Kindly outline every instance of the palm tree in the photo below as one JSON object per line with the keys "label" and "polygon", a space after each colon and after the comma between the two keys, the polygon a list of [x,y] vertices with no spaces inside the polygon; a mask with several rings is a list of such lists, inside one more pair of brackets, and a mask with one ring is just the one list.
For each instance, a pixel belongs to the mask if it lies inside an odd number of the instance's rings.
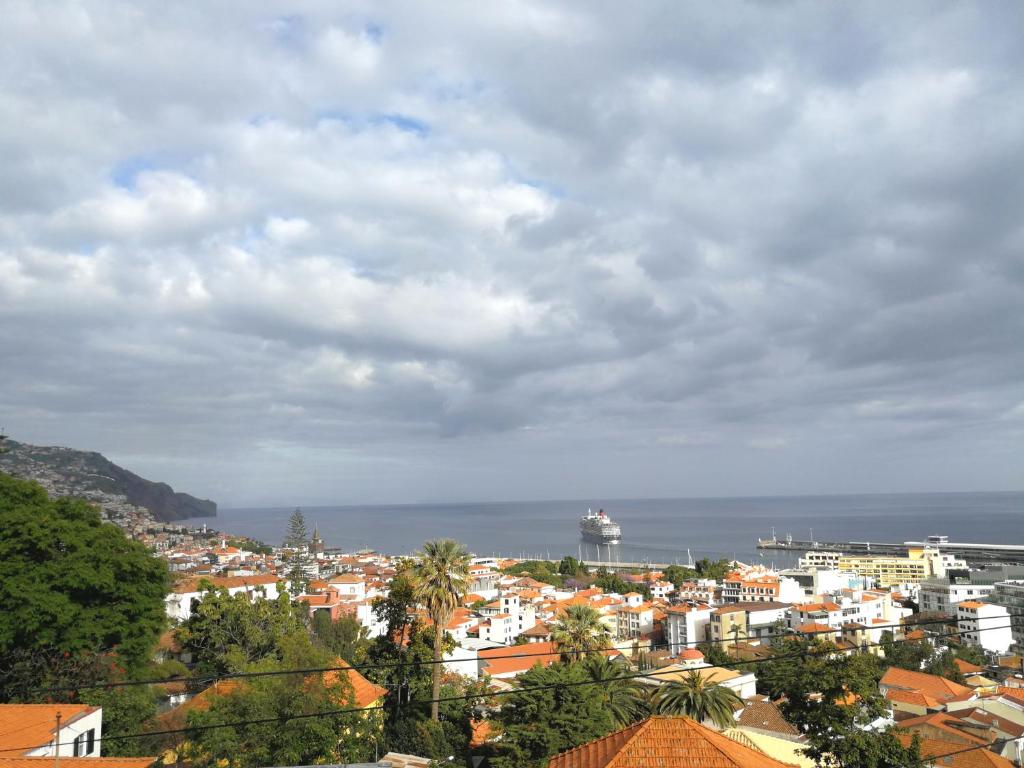
{"label": "palm tree", "polygon": [[650,711],[646,690],[650,686],[645,686],[634,677],[630,676],[627,669],[603,656],[590,656],[583,661],[584,667],[590,679],[597,683],[594,687],[602,697],[604,705],[611,715],[617,727],[625,727],[648,716]]}
{"label": "palm tree", "polygon": [[469,577],[468,573],[470,557],[465,547],[460,543],[451,539],[426,541],[413,571],[415,582],[415,595],[418,602],[424,606],[434,626],[434,657],[432,689],[431,718],[436,722],[439,718],[439,699],[442,668],[443,642],[447,627],[461,598],[468,590]]}
{"label": "palm tree", "polygon": [[608,630],[601,620],[601,615],[596,609],[588,605],[578,604],[569,606],[553,625],[551,635],[556,648],[559,652],[562,660],[568,662],[610,647],[610,639]]}
{"label": "palm tree", "polygon": [[684,715],[700,722],[710,719],[716,726],[723,729],[735,723],[734,712],[742,705],[741,699],[733,690],[713,682],[709,683],[695,670],[690,670],[684,679],[669,681],[659,689],[656,701],[657,714]]}

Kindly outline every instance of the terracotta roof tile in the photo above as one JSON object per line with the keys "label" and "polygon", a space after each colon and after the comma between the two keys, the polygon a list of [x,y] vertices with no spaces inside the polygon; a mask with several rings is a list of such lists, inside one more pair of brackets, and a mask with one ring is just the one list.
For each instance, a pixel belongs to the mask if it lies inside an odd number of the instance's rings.
{"label": "terracotta roof tile", "polygon": [[778,707],[770,701],[752,700],[746,700],[737,720],[738,725],[764,731],[769,731],[790,736],[800,736],[800,731],[793,725],[786,721]]}
{"label": "terracotta roof tile", "polygon": [[[0,708],[0,750],[10,750],[27,746],[26,753],[49,743],[54,737],[56,716],[58,712],[62,715],[62,728],[80,718],[97,710],[99,707],[77,704],[2,704]],[[7,752],[7,757],[12,757],[11,752]]]}
{"label": "terracotta roof tile", "polygon": [[[1013,768],[1013,763],[1006,759],[986,749],[956,752],[964,749],[964,744],[955,742],[930,738],[920,738],[920,745],[921,753],[926,759],[933,756],[948,755],[935,764],[957,768]],[[913,738],[913,734],[896,732],[896,737],[905,746],[909,746]]]}
{"label": "terracotta roof tile", "polygon": [[671,768],[788,768],[789,764],[780,762],[759,751],[731,739],[685,717],[651,717],[646,720],[558,755],[550,759],[548,768]]}
{"label": "terracotta roof tile", "polygon": [[897,688],[909,691],[916,691],[943,701],[947,701],[965,695],[970,695],[974,693],[968,688],[936,675],[906,670],[896,667],[890,667],[881,678],[880,684],[890,688]]}

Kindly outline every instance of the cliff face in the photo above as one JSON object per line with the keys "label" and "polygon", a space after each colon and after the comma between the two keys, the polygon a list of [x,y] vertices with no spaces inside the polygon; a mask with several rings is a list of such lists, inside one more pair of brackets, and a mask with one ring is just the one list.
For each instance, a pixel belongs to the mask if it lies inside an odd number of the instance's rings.
{"label": "cliff face", "polygon": [[147,480],[111,462],[99,453],[56,447],[34,446],[9,439],[4,441],[5,453],[0,453],[0,471],[39,482],[53,496],[78,496],[105,506],[123,503],[147,509],[157,521],[169,521],[193,517],[207,517],[216,515],[216,502],[198,499],[188,494],[176,492],[167,484]]}

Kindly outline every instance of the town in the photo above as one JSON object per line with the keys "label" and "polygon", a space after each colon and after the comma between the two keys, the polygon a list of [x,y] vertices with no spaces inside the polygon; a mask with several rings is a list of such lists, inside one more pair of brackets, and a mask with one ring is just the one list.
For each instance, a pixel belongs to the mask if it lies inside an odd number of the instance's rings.
{"label": "town", "polygon": [[[475,765],[588,765],[586,755],[616,734],[618,750],[655,748],[667,740],[730,746],[737,765],[862,765],[831,753],[838,741],[817,729],[806,707],[837,710],[837,722],[907,753],[893,764],[973,766],[1021,766],[1024,734],[1024,566],[991,564],[976,568],[934,546],[911,547],[904,557],[808,550],[795,568],[781,569],[723,559],[655,570],[589,567],[571,555],[552,561],[475,557],[452,541],[427,542],[423,553],[336,552],[296,509],[279,547],[222,532],[135,521],[123,529],[163,562],[170,579],[162,603],[162,625],[149,668],[163,670],[164,681],[148,681],[157,707],[145,727],[112,729],[182,735],[144,740],[151,752],[136,758],[141,746],[118,742],[97,703],[3,703],[0,712],[0,767],[20,768],[60,756],[65,764],[100,767],[100,755],[115,755],[124,768],[156,763],[205,765],[218,759],[214,740],[197,738],[189,729],[216,725],[224,701],[257,696],[257,675],[320,666],[274,650],[277,666],[264,661],[277,621],[304,627],[317,647],[329,650],[322,677],[345,688],[361,746],[349,754],[386,766],[425,766],[445,757]],[[537,747],[515,713],[544,711],[530,698],[533,687],[570,684],[617,687],[628,704],[604,698],[611,713],[598,729],[581,729]],[[447,699],[463,700],[464,739],[429,730],[433,721],[452,726],[453,713],[420,720],[411,736],[399,728],[401,707],[422,701],[423,713]],[[450,603],[440,608],[421,587],[434,546],[441,548],[442,580],[451,579]],[[261,639],[223,636],[231,622],[257,622]],[[814,678],[793,676],[793,652]]]}

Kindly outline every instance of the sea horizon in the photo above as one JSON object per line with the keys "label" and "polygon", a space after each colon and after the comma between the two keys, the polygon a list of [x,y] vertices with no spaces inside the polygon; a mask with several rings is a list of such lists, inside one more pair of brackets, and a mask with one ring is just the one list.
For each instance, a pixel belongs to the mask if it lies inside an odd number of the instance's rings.
{"label": "sea horizon", "polygon": [[[795,552],[758,552],[756,539],[792,534],[795,539],[890,542],[922,540],[929,535],[947,535],[952,540],[986,543],[1024,541],[1024,491],[934,492],[915,493],[823,494],[797,496],[687,497],[612,499],[601,498],[528,501],[320,505],[300,505],[311,531],[315,525],[328,546],[348,550],[372,549],[393,554],[413,552],[427,539],[446,537],[458,539],[479,555],[544,556],[581,555],[590,560],[680,562],[707,557],[794,564]],[[248,536],[272,544],[280,543],[293,505],[223,508],[215,518],[192,518],[187,524],[211,526],[226,533]],[[623,539],[618,545],[596,547],[579,540],[578,519],[589,508],[604,508],[622,527]]]}

